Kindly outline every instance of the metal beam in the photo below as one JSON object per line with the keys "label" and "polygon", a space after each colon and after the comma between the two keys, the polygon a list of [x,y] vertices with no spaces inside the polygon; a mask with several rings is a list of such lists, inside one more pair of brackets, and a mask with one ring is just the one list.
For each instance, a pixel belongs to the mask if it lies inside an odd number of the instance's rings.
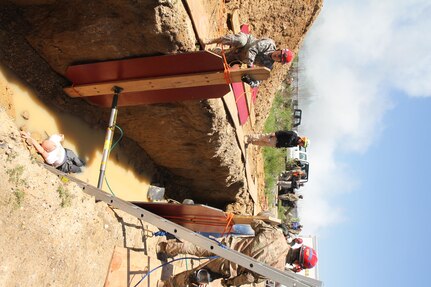
{"label": "metal beam", "polygon": [[209,251],[219,256],[261,275],[269,279],[282,284],[288,287],[319,287],[323,286],[323,282],[291,272],[284,272],[269,266],[241,253],[219,245],[214,241],[168,220],[152,213],[129,202],[120,199],[82,181],[60,171],[48,165],[44,165],[46,169],[56,174],[60,177],[65,177],[80,186],[84,192],[95,197],[95,198],[132,215],[172,234],[179,238],[193,243],[197,246]]}

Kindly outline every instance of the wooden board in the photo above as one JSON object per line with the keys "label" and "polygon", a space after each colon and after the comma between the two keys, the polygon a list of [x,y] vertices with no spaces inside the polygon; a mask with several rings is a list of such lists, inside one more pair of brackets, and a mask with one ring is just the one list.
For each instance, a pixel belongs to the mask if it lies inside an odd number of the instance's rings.
{"label": "wooden board", "polygon": [[168,55],[135,58],[120,60],[115,60],[85,64],[81,64],[69,66],[66,71],[66,77],[75,85],[82,85],[86,84],[127,80],[157,77],[195,73],[201,72],[202,73],[213,71],[223,71],[224,67],[222,57],[209,51],[194,52]]}
{"label": "wooden board", "polygon": [[241,32],[241,27],[239,17],[239,9],[234,9],[231,14],[230,19],[230,25],[234,34]]}
{"label": "wooden board", "polygon": [[[220,71],[224,70],[222,58],[218,55],[207,51],[198,51],[200,52],[185,53],[170,55],[146,57],[101,62],[86,64],[74,65],[67,68],[66,77],[76,86],[97,83],[160,77],[201,72]],[[196,100],[212,98],[218,98],[229,92],[230,88],[225,84],[221,85],[174,89],[169,89],[153,91],[134,92],[121,95],[118,100],[118,106],[133,106],[145,104],[164,103],[186,100]],[[102,95],[85,98],[85,100],[91,104],[103,107],[111,107],[113,95]]]}
{"label": "wooden board", "polygon": [[246,95],[247,106],[249,114],[249,118],[251,127],[253,127],[255,122],[255,115],[253,105],[253,101],[252,90],[247,86],[244,87]]}
{"label": "wooden board", "polygon": [[65,88],[64,91],[71,97],[87,97],[105,95],[110,95],[114,94],[112,87],[117,86],[123,88],[122,94],[132,93],[144,91],[171,89],[205,86],[224,85],[222,84],[228,85],[227,80],[231,82],[241,82],[241,77],[246,74],[250,75],[253,79],[262,80],[269,78],[270,70],[264,67],[259,67],[255,68],[252,68],[236,70],[230,70],[228,79],[226,79],[223,71],[219,71],[200,73],[186,74],[138,79],[86,84],[82,85],[74,85],[73,87]]}
{"label": "wooden board", "polygon": [[[239,145],[243,155],[243,158],[246,159],[246,153],[244,141],[244,133],[239,121],[237,114],[237,110],[234,96],[232,91],[223,97],[223,100],[228,111],[234,124],[236,130],[236,134]],[[245,160],[245,169],[247,185],[249,194],[254,202],[254,212],[258,213],[257,212],[257,208],[258,200],[256,184],[252,178],[251,173],[251,169],[249,165],[247,160]]]}
{"label": "wooden board", "polygon": [[197,34],[200,43],[203,47],[203,40],[206,40],[219,37],[224,34],[223,29],[226,21],[224,1],[218,0],[185,0],[185,2],[189,11],[194,28]]}
{"label": "wooden board", "polygon": [[281,219],[276,218],[272,217],[264,216],[256,216],[238,215],[234,215],[234,216],[233,220],[235,224],[250,224],[254,219],[258,219],[270,224],[275,225],[281,224]]}

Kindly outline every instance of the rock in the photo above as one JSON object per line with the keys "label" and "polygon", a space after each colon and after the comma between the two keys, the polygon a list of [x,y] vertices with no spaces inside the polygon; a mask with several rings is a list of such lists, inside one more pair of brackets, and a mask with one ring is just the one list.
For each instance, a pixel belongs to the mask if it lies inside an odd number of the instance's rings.
{"label": "rock", "polygon": [[17,135],[14,133],[10,133],[9,138],[15,141],[17,140]]}
{"label": "rock", "polygon": [[24,111],[21,113],[21,117],[26,120],[29,120],[30,115],[28,111],[26,111],[28,110]]}
{"label": "rock", "polygon": [[45,139],[44,138],[39,132],[33,132],[32,134],[32,138],[38,142],[40,143],[41,142]]}

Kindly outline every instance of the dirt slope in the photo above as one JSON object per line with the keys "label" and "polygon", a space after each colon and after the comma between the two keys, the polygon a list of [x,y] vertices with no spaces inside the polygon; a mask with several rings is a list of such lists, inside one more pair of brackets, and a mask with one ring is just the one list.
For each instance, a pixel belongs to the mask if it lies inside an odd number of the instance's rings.
{"label": "dirt slope", "polygon": [[[0,61],[40,92],[41,99],[65,111],[81,115],[86,121],[103,126],[108,119],[108,111],[91,106],[80,100],[70,99],[63,94],[61,88],[69,84],[61,75],[69,64],[141,56],[146,56],[195,50],[199,48],[187,10],[181,1],[76,1],[72,7],[69,1],[14,0],[0,3]],[[186,195],[196,196],[197,200],[220,207],[235,200],[235,195],[242,190],[244,176],[241,160],[232,128],[219,100],[197,102],[187,102],[129,108],[120,111],[119,122],[128,138],[147,153],[154,162],[165,171],[163,178],[169,195],[180,200]],[[309,27],[320,7],[322,1],[255,1],[231,1],[225,11],[239,7],[242,22],[250,23],[252,32],[257,36],[271,36],[281,45],[297,49],[304,33]],[[264,84],[256,105],[259,129],[267,113],[273,94],[287,71],[287,66],[274,69],[271,79]],[[221,1],[206,0],[202,3],[209,6],[221,5]],[[164,133],[165,129],[170,131],[169,137]],[[206,190],[206,196],[201,196],[202,190]],[[201,15],[211,20],[211,15]]]}
{"label": "dirt slope", "polygon": [[114,245],[144,250],[148,247],[148,252],[154,254],[154,239],[146,239],[143,234],[143,227],[147,228],[147,224],[118,211],[113,211],[103,203],[96,204],[93,198],[82,193],[81,189],[72,183],[64,183],[41,167],[30,157],[22,142],[18,130],[2,108],[0,108],[0,225],[0,237],[0,278],[1,286],[103,286]]}

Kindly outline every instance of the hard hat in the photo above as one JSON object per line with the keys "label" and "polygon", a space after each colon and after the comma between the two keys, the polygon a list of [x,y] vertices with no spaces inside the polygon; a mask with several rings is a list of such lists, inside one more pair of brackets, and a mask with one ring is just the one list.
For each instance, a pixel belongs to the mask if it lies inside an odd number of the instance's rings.
{"label": "hard hat", "polygon": [[303,142],[303,147],[306,148],[309,146],[310,142],[310,141],[307,137],[303,136],[304,137],[300,137]]}
{"label": "hard hat", "polygon": [[294,57],[294,53],[288,49],[281,49],[281,63],[284,64],[288,63],[292,61]]}
{"label": "hard hat", "polygon": [[302,245],[300,250],[299,263],[302,268],[307,269],[313,268],[317,263],[318,260],[316,251],[314,249],[304,245]]}

